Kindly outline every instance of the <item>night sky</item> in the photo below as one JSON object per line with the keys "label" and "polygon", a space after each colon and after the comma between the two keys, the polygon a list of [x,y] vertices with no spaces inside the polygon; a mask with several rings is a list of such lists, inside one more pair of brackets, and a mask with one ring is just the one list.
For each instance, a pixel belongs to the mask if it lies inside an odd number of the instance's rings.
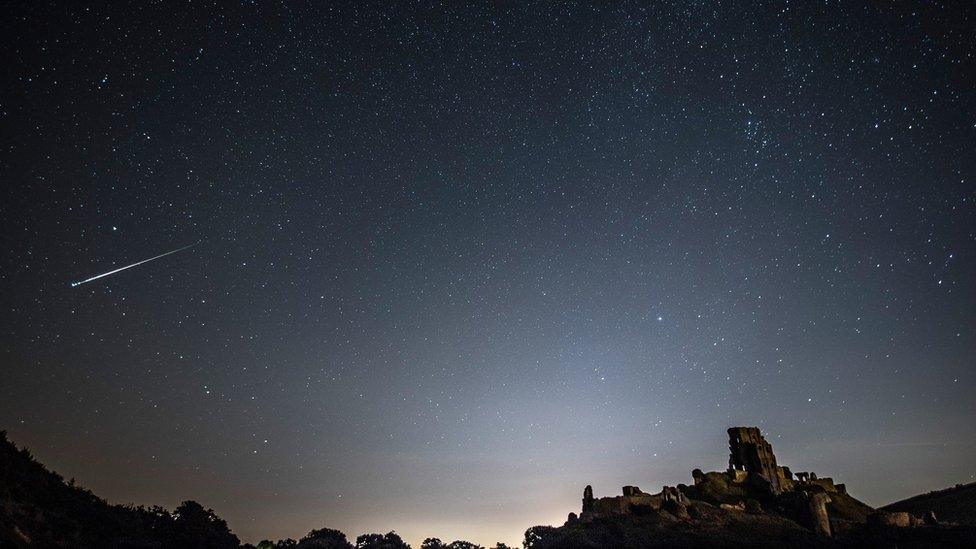
{"label": "night sky", "polygon": [[[245,541],[294,537],[327,525],[355,535],[394,529],[414,544],[426,537],[517,544],[529,525],[562,523],[590,482],[600,497],[633,483],[648,491],[690,480],[690,469],[725,470],[729,425],[760,425],[783,464],[845,482],[853,495],[875,505],[976,478],[976,10],[970,2],[818,3],[533,4],[257,2],[155,2],[126,8],[23,2],[7,10],[0,28],[3,74],[0,84],[0,427],[46,465],[113,502],[174,505],[189,498],[214,508]],[[191,248],[75,288],[74,282],[194,243]]]}

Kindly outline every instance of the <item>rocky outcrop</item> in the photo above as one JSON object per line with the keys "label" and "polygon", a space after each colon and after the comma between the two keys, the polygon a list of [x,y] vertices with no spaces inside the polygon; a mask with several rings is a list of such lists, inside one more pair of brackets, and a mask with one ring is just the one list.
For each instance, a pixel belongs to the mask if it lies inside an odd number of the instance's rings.
{"label": "rocky outcrop", "polygon": [[912,526],[912,518],[910,514],[906,512],[887,512],[879,511],[868,516],[868,525],[876,527],[899,527],[901,528]]}

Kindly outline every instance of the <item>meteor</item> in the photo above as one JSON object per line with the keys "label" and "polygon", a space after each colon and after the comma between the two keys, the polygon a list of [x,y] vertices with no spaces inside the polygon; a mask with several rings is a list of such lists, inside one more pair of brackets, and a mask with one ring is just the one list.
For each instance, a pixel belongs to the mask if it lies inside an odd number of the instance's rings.
{"label": "meteor", "polygon": [[89,278],[78,282],[71,282],[70,287],[76,287],[82,284],[90,282],[137,266],[190,248],[198,244],[199,243],[194,243],[147,259],[98,275]]}

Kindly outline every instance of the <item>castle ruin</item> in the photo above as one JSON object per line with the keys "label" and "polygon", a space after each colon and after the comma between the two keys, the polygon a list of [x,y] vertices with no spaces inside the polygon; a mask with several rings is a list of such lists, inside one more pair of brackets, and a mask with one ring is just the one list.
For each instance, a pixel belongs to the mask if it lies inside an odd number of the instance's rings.
{"label": "castle ruin", "polygon": [[837,492],[846,493],[845,484],[834,485],[832,478],[818,478],[815,472],[804,472],[793,474],[789,467],[778,466],[771,445],[765,440],[758,427],[735,427],[728,429],[730,453],[728,473],[738,482],[768,483],[768,490],[777,495],[787,491],[792,491],[799,485],[817,485],[822,487],[825,492],[832,493]]}
{"label": "castle ruin", "polygon": [[[675,514],[687,514],[687,507],[693,499],[717,499],[712,503],[731,511],[762,510],[762,506],[775,507],[817,533],[829,536],[831,529],[826,507],[833,493],[847,494],[844,484],[834,485],[832,478],[820,478],[813,472],[792,473],[788,467],[778,465],[771,446],[758,427],[733,427],[728,429],[730,457],[728,469],[723,473],[704,473],[696,468],[692,473],[694,485],[664,486],[661,492],[653,494],[646,493],[636,486],[624,486],[620,496],[594,498],[591,485],[584,488],[580,520],[587,521],[604,516],[648,514],[666,509]],[[738,494],[749,494],[745,500],[719,501],[721,494],[734,492]]]}
{"label": "castle ruin", "polygon": [[767,482],[771,491],[775,494],[781,493],[790,473],[788,468],[778,466],[770,444],[766,441],[757,427],[733,427],[728,430],[730,454],[728,471],[741,481],[751,474],[757,475]]}

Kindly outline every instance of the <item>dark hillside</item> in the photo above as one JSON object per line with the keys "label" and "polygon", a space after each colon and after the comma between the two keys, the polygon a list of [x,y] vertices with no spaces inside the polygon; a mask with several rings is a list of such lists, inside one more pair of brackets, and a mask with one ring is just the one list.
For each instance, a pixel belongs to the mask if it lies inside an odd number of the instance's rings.
{"label": "dark hillside", "polygon": [[228,530],[224,521],[195,502],[185,502],[172,513],[158,507],[151,508],[111,505],[87,490],[68,482],[36,461],[27,449],[18,449],[0,430],[0,547],[116,547],[139,548],[190,547],[237,548],[240,540]]}
{"label": "dark hillside", "polygon": [[905,511],[917,515],[922,515],[930,511],[934,512],[939,520],[974,526],[976,526],[976,483],[960,485],[950,488],[919,495],[881,507],[885,511]]}

